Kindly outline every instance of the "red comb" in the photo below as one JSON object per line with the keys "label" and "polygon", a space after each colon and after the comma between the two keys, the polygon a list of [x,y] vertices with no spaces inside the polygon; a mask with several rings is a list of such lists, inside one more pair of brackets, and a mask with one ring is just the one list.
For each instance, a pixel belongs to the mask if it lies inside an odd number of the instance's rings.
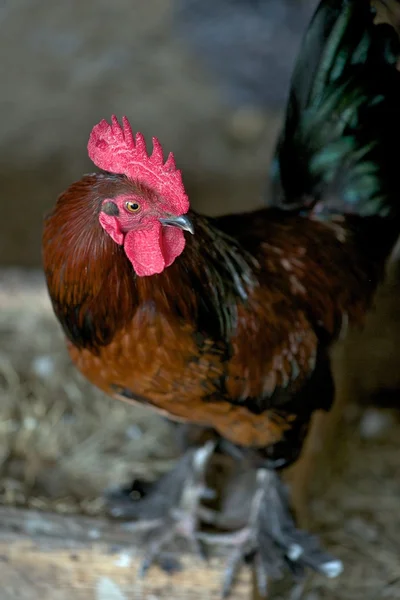
{"label": "red comb", "polygon": [[142,134],[138,133],[134,136],[127,117],[122,117],[123,127],[119,124],[117,117],[113,114],[111,126],[104,119],[92,129],[88,144],[88,153],[90,158],[97,167],[116,174],[124,174],[130,178],[144,183],[161,195],[172,212],[178,214],[185,214],[189,209],[189,202],[183,184],[180,170],[176,169],[174,157],[171,152],[164,164],[162,145],[157,138],[153,137],[153,151],[150,157],[147,153],[145,141]]}

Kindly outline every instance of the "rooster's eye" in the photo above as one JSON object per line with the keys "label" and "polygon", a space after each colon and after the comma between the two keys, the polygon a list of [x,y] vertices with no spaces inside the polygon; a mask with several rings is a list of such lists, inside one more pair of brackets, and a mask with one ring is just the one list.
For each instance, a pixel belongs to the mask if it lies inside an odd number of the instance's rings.
{"label": "rooster's eye", "polygon": [[128,201],[125,205],[127,210],[132,213],[138,212],[139,208],[140,210],[140,205],[136,202],[132,202]]}

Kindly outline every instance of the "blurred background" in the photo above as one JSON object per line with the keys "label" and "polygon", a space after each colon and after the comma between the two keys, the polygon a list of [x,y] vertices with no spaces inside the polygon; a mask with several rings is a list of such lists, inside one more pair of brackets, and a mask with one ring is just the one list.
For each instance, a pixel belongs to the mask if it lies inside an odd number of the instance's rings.
{"label": "blurred background", "polygon": [[[66,512],[103,513],[102,491],[109,485],[125,483],[135,477],[153,479],[170,468],[177,451],[167,423],[150,413],[113,402],[84,382],[70,364],[61,335],[50,308],[40,269],[40,239],[43,216],[53,205],[59,193],[93,167],[87,157],[86,146],[91,127],[104,117],[127,115],[136,131],[159,137],[166,150],[173,150],[194,207],[211,215],[259,206],[268,186],[268,166],[282,118],[293,62],[316,0],[72,0],[65,2],[45,0],[0,0],[0,102],[2,118],[0,140],[0,503]],[[398,515],[400,450],[397,442],[400,430],[395,410],[399,386],[398,347],[400,340],[399,275],[395,261],[387,283],[382,289],[365,333],[355,333],[341,350],[339,364],[351,374],[348,385],[349,407],[342,432],[347,456],[353,459],[340,469],[340,481],[317,497],[314,507],[316,527],[346,562],[346,573],[338,582],[315,581],[312,599],[396,598],[398,567],[400,520]]]}
{"label": "blurred background", "polygon": [[3,218],[0,222],[0,260],[3,265],[39,266],[40,260],[40,232],[43,215],[53,204],[58,194],[71,182],[94,168],[87,157],[86,146],[91,127],[103,118],[126,114],[134,127],[149,139],[156,134],[166,149],[173,150],[194,204],[205,211],[215,212],[250,206],[258,202],[286,96],[292,66],[304,29],[316,0],[114,0],[96,0],[61,2],[45,0],[3,0],[0,4],[1,107],[2,125],[0,134],[1,196]]}

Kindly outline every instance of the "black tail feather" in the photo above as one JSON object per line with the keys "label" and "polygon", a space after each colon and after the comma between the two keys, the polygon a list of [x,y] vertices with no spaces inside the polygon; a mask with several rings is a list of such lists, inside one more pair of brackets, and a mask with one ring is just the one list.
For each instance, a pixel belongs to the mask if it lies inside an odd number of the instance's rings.
{"label": "black tail feather", "polygon": [[325,218],[331,214],[355,214],[363,216],[391,216],[399,214],[400,201],[397,181],[398,163],[396,148],[400,149],[400,74],[396,68],[400,50],[399,38],[394,28],[386,23],[374,24],[374,13],[368,0],[322,0],[307,31],[293,76],[284,129],[280,138],[272,168],[274,187],[273,205],[288,209],[315,210],[317,217]]}

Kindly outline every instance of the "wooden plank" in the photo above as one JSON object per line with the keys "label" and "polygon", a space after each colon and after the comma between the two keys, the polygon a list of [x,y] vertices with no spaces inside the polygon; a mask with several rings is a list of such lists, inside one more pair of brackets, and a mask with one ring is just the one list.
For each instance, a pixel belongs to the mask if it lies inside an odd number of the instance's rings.
{"label": "wooden plank", "polygon": [[[123,530],[119,524],[100,519],[77,516],[66,516],[29,510],[0,507],[0,600],[195,600],[214,600],[221,598],[221,582],[226,556],[223,550],[211,553],[209,560],[205,563],[189,552],[179,556],[183,569],[169,575],[154,565],[143,580],[136,576],[140,562],[140,539]],[[231,598],[235,600],[249,600],[251,596],[251,571],[243,567]]]}

